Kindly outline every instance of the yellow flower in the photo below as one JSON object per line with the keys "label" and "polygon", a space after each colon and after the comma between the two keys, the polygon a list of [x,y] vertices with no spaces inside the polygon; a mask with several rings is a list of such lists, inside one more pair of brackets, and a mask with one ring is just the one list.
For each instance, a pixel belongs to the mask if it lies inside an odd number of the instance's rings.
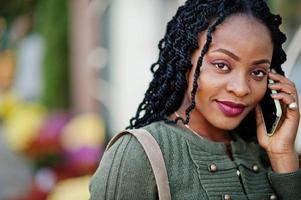
{"label": "yellow flower", "polygon": [[12,149],[16,151],[21,151],[25,150],[39,133],[40,128],[43,120],[45,116],[45,108],[38,104],[28,103],[20,103],[15,106],[7,116],[4,121],[4,136]]}

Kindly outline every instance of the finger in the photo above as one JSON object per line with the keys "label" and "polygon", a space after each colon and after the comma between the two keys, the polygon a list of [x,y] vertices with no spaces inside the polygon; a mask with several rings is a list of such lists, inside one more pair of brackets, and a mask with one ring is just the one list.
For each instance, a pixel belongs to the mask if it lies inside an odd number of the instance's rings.
{"label": "finger", "polygon": [[292,96],[294,96],[296,102],[299,103],[299,97],[297,89],[295,94],[292,94]]}
{"label": "finger", "polygon": [[[299,118],[300,112],[298,108],[298,102],[295,96],[284,93],[276,93],[271,95],[273,99],[277,99],[284,103],[281,105],[284,105],[286,112],[286,118]],[[293,103],[297,104],[297,108],[295,109],[289,108],[290,103],[291,104]]]}
{"label": "finger", "polygon": [[294,82],[293,82],[287,78],[281,75],[274,72],[269,72],[268,76],[270,76],[268,77],[275,81],[288,84],[293,86],[294,88],[295,86]]}
{"label": "finger", "polygon": [[286,93],[280,92],[282,93],[271,94],[272,98],[275,99],[281,100],[283,103],[287,105],[291,103],[296,102],[296,100],[294,96],[292,95],[290,95]]}
{"label": "finger", "polygon": [[283,83],[277,82],[278,83],[270,84],[268,86],[269,88],[275,90],[283,92],[291,95],[291,94],[295,95],[297,93],[296,88],[292,85],[287,83]]}

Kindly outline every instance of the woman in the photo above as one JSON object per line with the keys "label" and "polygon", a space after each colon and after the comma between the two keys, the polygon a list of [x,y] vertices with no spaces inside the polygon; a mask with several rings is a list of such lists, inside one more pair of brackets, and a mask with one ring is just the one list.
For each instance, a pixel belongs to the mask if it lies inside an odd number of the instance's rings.
{"label": "woman", "polygon": [[[172,199],[240,199],[256,200],[261,199],[301,199],[301,194],[297,188],[301,188],[301,173],[298,156],[294,149],[294,141],[296,136],[300,114],[296,108],[297,92],[293,83],[283,76],[281,64],[287,59],[282,47],[286,37],[279,29],[281,17],[271,14],[265,2],[261,0],[188,0],[177,12],[173,19],[168,24],[166,34],[159,44],[160,53],[158,61],[152,65],[153,78],[142,102],[139,106],[135,117],[131,119],[129,128],[144,128],[154,136],[162,151],[167,170]],[[157,199],[157,189],[151,167],[141,146],[133,136],[127,135],[119,139],[104,155],[99,167],[92,180],[90,190],[92,199]],[[280,100],[284,109],[282,122],[272,137],[268,136],[262,118],[259,103],[263,98],[268,88],[278,90],[271,98]],[[277,83],[267,85],[267,78],[274,80]],[[266,106],[262,109],[272,109]]]}

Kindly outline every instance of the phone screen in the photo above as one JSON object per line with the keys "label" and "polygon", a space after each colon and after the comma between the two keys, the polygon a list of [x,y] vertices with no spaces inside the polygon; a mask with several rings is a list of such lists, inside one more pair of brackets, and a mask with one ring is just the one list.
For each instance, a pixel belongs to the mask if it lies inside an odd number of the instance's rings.
{"label": "phone screen", "polygon": [[[272,131],[273,127],[273,125],[277,117],[276,114],[276,107],[274,102],[271,96],[270,97],[271,91],[270,89],[267,89],[267,91],[265,95],[260,104],[262,109],[261,108],[263,116],[266,128],[268,133],[269,133]],[[266,108],[270,108],[270,109],[264,109]],[[271,111],[270,110],[271,108]]]}

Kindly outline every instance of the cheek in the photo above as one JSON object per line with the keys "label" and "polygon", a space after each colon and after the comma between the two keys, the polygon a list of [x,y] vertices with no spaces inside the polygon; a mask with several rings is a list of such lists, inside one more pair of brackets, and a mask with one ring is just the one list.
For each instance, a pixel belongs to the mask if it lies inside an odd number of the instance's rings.
{"label": "cheek", "polygon": [[204,66],[202,69],[201,74],[199,78],[199,87],[204,88],[204,90],[214,91],[222,89],[226,87],[226,83],[230,80],[229,76],[222,74],[224,75],[221,75],[217,73],[209,66]]}
{"label": "cheek", "polygon": [[205,103],[206,101],[206,104],[210,102],[210,98],[211,99],[221,93],[222,93],[223,88],[225,87],[223,83],[220,79],[217,79],[214,75],[209,72],[205,70],[204,70],[198,80],[199,85],[196,94],[196,101],[200,103],[200,102]]}
{"label": "cheek", "polygon": [[267,85],[265,84],[259,84],[261,85],[255,84],[257,85],[253,87],[253,95],[254,93],[253,97],[254,101],[253,99],[254,102],[252,103],[256,104],[259,103],[264,96],[266,92],[267,88]]}

